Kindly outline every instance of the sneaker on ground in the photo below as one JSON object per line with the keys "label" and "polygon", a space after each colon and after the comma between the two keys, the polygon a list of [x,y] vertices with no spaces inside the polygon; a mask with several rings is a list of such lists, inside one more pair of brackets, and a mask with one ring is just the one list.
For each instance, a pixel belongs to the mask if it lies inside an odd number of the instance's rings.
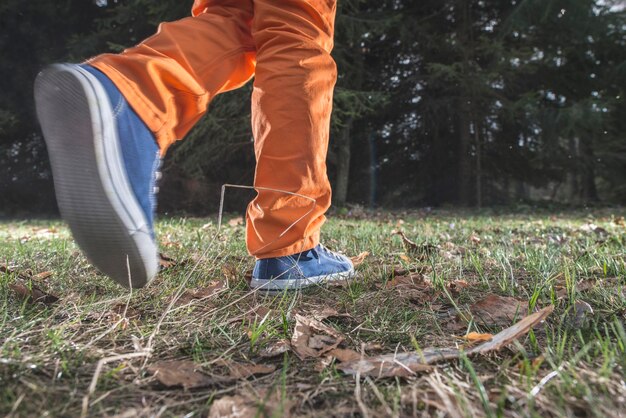
{"label": "sneaker on ground", "polygon": [[142,287],[157,274],[159,266],[158,251],[153,228],[153,222],[160,162],[159,148],[152,134],[108,77],[89,65],[55,64],[40,72],[35,84],[35,96],[37,112],[49,153],[57,200],[63,219],[68,223],[75,240],[91,262],[102,272],[124,286]]}
{"label": "sneaker on ground", "polygon": [[320,244],[312,249],[294,255],[257,260],[253,272],[250,287],[265,290],[272,290],[297,289],[334,281],[347,280],[355,276],[354,266],[349,258],[334,252]]}

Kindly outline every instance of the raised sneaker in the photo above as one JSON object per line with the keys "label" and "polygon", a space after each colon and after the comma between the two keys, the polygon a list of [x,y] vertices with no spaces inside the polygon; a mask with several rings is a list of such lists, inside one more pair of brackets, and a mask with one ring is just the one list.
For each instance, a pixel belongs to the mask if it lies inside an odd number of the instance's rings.
{"label": "raised sneaker", "polygon": [[103,273],[124,286],[141,287],[154,278],[160,267],[153,226],[160,161],[160,152],[154,136],[134,111],[111,80],[100,71],[88,65],[56,64],[47,68],[38,75],[35,85],[36,106],[50,158],[57,200],[63,218],[69,225],[75,240],[91,262]]}

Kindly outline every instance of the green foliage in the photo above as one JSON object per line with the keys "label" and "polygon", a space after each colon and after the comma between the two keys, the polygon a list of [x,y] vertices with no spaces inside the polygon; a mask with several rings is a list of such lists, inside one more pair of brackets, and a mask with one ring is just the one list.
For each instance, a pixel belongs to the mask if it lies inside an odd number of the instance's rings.
{"label": "green foliage", "polygon": [[[478,205],[549,199],[582,205],[595,201],[624,202],[626,194],[626,99],[626,33],[624,8],[618,1],[570,0],[423,0],[342,0],[338,2],[334,56],[339,71],[332,118],[329,169],[342,205],[346,201],[396,206],[449,204]],[[68,0],[48,3],[7,0],[0,5],[0,55],[0,178],[1,210],[21,208],[49,211],[54,207],[50,191],[50,177],[43,144],[34,115],[31,88],[36,72],[49,62],[78,61],[101,52],[118,52],[153,34],[160,22],[187,17],[190,2],[137,0],[99,1]],[[252,183],[254,158],[249,119],[249,87],[217,97],[207,114],[185,140],[175,145],[166,162],[163,207],[170,209],[212,210],[205,197],[225,182]],[[191,192],[191,183],[202,182],[202,193]]]}

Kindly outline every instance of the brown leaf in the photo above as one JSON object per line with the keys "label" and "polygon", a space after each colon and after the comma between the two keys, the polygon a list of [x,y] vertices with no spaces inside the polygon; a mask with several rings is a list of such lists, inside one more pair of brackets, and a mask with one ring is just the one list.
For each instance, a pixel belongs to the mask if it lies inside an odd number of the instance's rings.
{"label": "brown leaf", "polygon": [[54,238],[58,233],[58,229],[54,227],[48,228],[43,227],[45,228],[33,228],[32,231],[32,236],[45,239]]}
{"label": "brown leaf", "polygon": [[425,258],[438,251],[438,247],[431,244],[427,244],[419,245],[412,241],[407,237],[403,231],[392,231],[392,233],[400,236],[403,242],[403,244],[407,253],[419,259]]}
{"label": "brown leaf", "polygon": [[49,271],[46,271],[32,275],[31,279],[38,281],[43,281],[47,279],[53,275],[53,273]]}
{"label": "brown leaf", "polygon": [[291,346],[289,341],[282,339],[275,342],[265,347],[259,351],[259,356],[263,358],[269,358],[277,356],[282,354],[291,350]]}
{"label": "brown leaf", "polygon": [[[356,375],[358,373],[378,377],[409,376],[419,371],[426,371],[432,368],[431,364],[447,360],[458,359],[463,351],[453,348],[427,348],[420,352],[413,352],[395,353],[377,356],[341,363],[336,367],[348,374]],[[524,335],[534,326],[546,318],[553,310],[554,306],[549,306],[524,318],[519,322],[495,335],[491,340],[465,351],[466,355],[484,354],[493,351],[498,350]]]}
{"label": "brown leaf", "polygon": [[204,301],[210,298],[216,294],[221,290],[225,288],[225,281],[212,281],[205,287],[193,289],[186,289],[183,293],[178,299],[175,303],[175,306],[180,306],[184,305],[189,304],[195,301]]}
{"label": "brown leaf", "polygon": [[452,293],[457,294],[461,291],[459,290],[472,286],[466,281],[461,279],[448,283],[447,286],[448,288]]}
{"label": "brown leaf", "polygon": [[471,332],[467,334],[462,338],[470,342],[478,342],[491,341],[493,338],[493,334],[487,333],[483,333]]}
{"label": "brown leaf", "polygon": [[49,306],[58,302],[59,298],[45,292],[31,282],[27,283],[21,280],[18,280],[13,283],[11,283],[7,286],[14,291],[19,298],[27,300],[30,303],[42,303]]}
{"label": "brown leaf", "polygon": [[524,314],[526,310],[523,303],[516,299],[511,297],[507,297],[491,294],[470,306],[470,310],[476,318],[477,322],[485,326],[492,326],[497,325],[501,326],[509,324]]}
{"label": "brown leaf", "polygon": [[407,275],[397,275],[391,280],[387,282],[385,288],[389,289],[394,288],[417,288],[421,290],[429,289],[430,285],[430,282],[424,278],[424,276],[418,273],[407,273]]}
{"label": "brown leaf", "polygon": [[296,323],[293,335],[291,341],[291,346],[298,357],[303,360],[309,357],[316,358],[336,348],[344,339],[342,335],[337,331],[315,319],[295,314]]}
{"label": "brown leaf", "polygon": [[4,264],[0,264],[0,272],[7,274],[14,274],[19,278],[26,280],[30,279],[32,275],[32,271],[31,273],[30,270],[25,271],[21,271],[19,270],[15,267],[10,265]]}
{"label": "brown leaf", "polygon": [[329,355],[336,358],[339,362],[355,361],[361,359],[361,354],[351,349],[346,349],[336,348],[328,352]]}
{"label": "brown leaf", "polygon": [[279,387],[271,390],[257,389],[252,393],[243,393],[242,395],[226,396],[214,401],[209,412],[208,418],[242,418],[265,417],[273,417],[290,418],[292,409],[296,404],[292,401],[285,398],[283,393]]}
{"label": "brown leaf", "polygon": [[159,253],[160,259],[159,261],[161,269],[162,270],[171,268],[177,265],[178,263],[177,261],[163,253]]}
{"label": "brown leaf", "polygon": [[183,387],[185,390],[210,386],[216,383],[216,379],[210,377],[198,370],[201,368],[193,362],[188,360],[175,360],[171,361],[162,361],[148,367],[148,371],[152,373],[155,378],[163,385],[169,387]]}
{"label": "brown leaf", "polygon": [[481,243],[481,239],[478,235],[474,234],[472,234],[469,239],[473,244],[477,245]]}
{"label": "brown leaf", "polygon": [[208,418],[253,418],[257,416],[258,409],[255,402],[247,398],[238,395],[236,396],[225,396],[213,402],[209,412]]}
{"label": "brown leaf", "polygon": [[317,321],[322,321],[325,319],[332,317],[351,317],[351,315],[347,313],[339,313],[336,309],[329,307],[324,307],[321,309],[316,309],[307,313]]}
{"label": "brown leaf", "polygon": [[357,267],[364,262],[364,260],[371,254],[367,251],[363,251],[358,255],[354,257],[351,257],[351,260],[355,268]]}
{"label": "brown leaf", "polygon": [[244,222],[243,217],[240,216],[229,220],[228,223],[229,226],[234,227],[239,226],[244,224]]}

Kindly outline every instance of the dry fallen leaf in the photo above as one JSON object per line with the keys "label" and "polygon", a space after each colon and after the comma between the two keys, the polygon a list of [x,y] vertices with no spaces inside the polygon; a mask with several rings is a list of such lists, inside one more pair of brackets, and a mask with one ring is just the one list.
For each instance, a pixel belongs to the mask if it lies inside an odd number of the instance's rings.
{"label": "dry fallen leaf", "polygon": [[427,244],[419,245],[412,241],[407,237],[403,231],[392,231],[392,233],[400,236],[403,242],[403,244],[407,253],[419,259],[425,258],[433,254],[438,251],[438,247],[431,244]]}
{"label": "dry fallen leaf", "polygon": [[423,290],[430,288],[430,281],[424,278],[424,276],[418,273],[408,273],[405,275],[397,275],[391,280],[386,283],[385,288],[389,289],[394,288],[417,288]]}
{"label": "dry fallen leaf", "polygon": [[271,391],[261,389],[251,393],[245,393],[232,396],[226,396],[214,401],[208,414],[208,418],[243,418],[266,417],[275,417],[290,418],[292,409],[296,405],[292,400],[285,399],[284,395],[280,389],[274,389]]}
{"label": "dry fallen leaf", "polygon": [[366,258],[371,254],[367,251],[363,251],[358,255],[350,258],[355,268],[362,264]]}
{"label": "dry fallen leaf", "polygon": [[491,341],[493,338],[493,334],[487,333],[483,333],[471,332],[467,334],[462,338],[470,342],[478,342]]}
{"label": "dry fallen leaf", "polygon": [[328,352],[328,354],[336,359],[341,362],[354,361],[358,360],[362,357],[361,354],[351,349],[346,349],[336,348]]}
{"label": "dry fallen leaf", "polygon": [[228,223],[229,226],[234,227],[239,226],[244,224],[244,222],[243,217],[240,216],[229,220]]}
{"label": "dry fallen leaf", "polygon": [[525,314],[526,310],[523,303],[516,299],[511,297],[506,297],[493,294],[489,295],[470,306],[470,312],[474,315],[477,322],[485,326],[501,326],[508,325],[518,318]]}
{"label": "dry fallen leaf", "polygon": [[31,282],[25,282],[21,280],[17,280],[13,283],[11,283],[7,286],[14,291],[19,298],[24,299],[31,303],[42,303],[48,306],[58,302],[59,298],[42,290]]}
{"label": "dry fallen leaf", "polygon": [[214,401],[209,412],[208,418],[252,418],[257,416],[257,408],[256,403],[242,396],[226,396]]}
{"label": "dry fallen leaf", "polygon": [[32,275],[31,278],[32,279],[36,281],[43,281],[47,279],[53,275],[53,273],[49,271],[45,271],[40,273]]}
{"label": "dry fallen leaf", "polygon": [[[455,348],[427,348],[418,353],[414,352],[394,353],[345,362],[338,365],[337,368],[348,374],[356,375],[357,374],[379,377],[410,376],[419,371],[426,371],[432,368],[431,364],[446,360],[458,359],[463,351]],[[524,318],[512,326],[493,336],[491,340],[464,351],[468,355],[484,354],[493,351],[498,350],[524,335],[534,326],[546,318],[553,310],[554,306],[549,306]]]}
{"label": "dry fallen leaf", "polygon": [[195,301],[205,301],[215,295],[221,290],[225,288],[226,283],[223,281],[219,281],[215,280],[210,282],[207,286],[201,288],[191,289],[186,289],[183,293],[177,300],[174,305],[179,306],[185,305]]}
{"label": "dry fallen leaf", "polygon": [[291,343],[292,348],[298,357],[303,360],[309,357],[317,358],[338,347],[340,343],[344,340],[343,336],[337,331],[315,319],[296,314],[295,316],[296,322],[294,332],[292,336]]}
{"label": "dry fallen leaf", "polygon": [[277,356],[282,354],[291,350],[291,346],[289,341],[283,339],[275,342],[265,347],[258,352],[259,356],[265,358],[269,358]]}
{"label": "dry fallen leaf", "polygon": [[183,387],[185,390],[210,386],[219,381],[214,378],[210,377],[200,371],[198,365],[191,361],[187,360],[175,360],[171,361],[162,361],[148,367],[148,371],[152,373],[155,378],[163,385],[169,387]]}
{"label": "dry fallen leaf", "polygon": [[161,269],[162,270],[170,268],[175,266],[178,264],[177,261],[163,253],[159,253],[160,258],[159,262]]}
{"label": "dry fallen leaf", "polygon": [[467,288],[471,286],[468,282],[462,279],[461,279],[448,283],[447,284],[448,289],[454,294],[458,294],[459,293],[461,289]]}
{"label": "dry fallen leaf", "polygon": [[318,321],[322,321],[325,319],[333,317],[351,317],[351,315],[347,313],[339,313],[336,309],[329,307],[325,307],[321,309],[315,309],[307,313],[311,317]]}

